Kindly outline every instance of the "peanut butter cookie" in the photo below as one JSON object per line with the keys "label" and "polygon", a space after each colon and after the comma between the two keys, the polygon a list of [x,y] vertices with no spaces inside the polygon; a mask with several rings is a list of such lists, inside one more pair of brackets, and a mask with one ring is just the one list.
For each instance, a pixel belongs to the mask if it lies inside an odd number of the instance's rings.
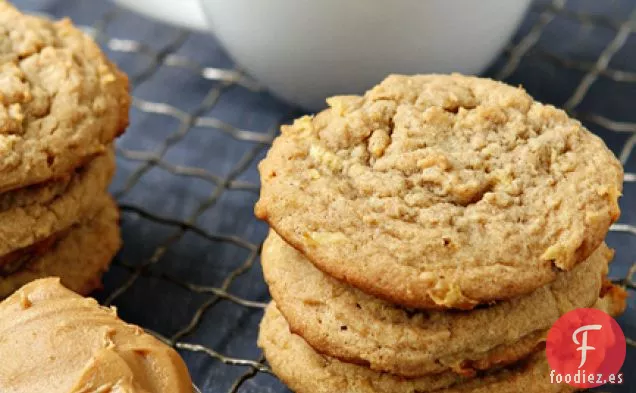
{"label": "peanut butter cookie", "polygon": [[68,20],[53,22],[43,18],[22,14],[5,0],[0,1],[0,192],[42,182],[65,175],[90,160],[92,156],[104,152],[116,136],[123,132],[128,123],[128,111],[130,103],[127,77],[108,60],[94,41],[78,29]]}
{"label": "peanut butter cookie", "polygon": [[414,311],[401,308],[342,283],[322,273],[297,251],[272,232],[265,242],[262,255],[263,272],[277,306],[288,322],[292,332],[302,337],[317,351],[345,361],[366,365],[372,369],[408,377],[416,377],[449,371],[471,376],[477,371],[511,363],[527,356],[543,343],[548,330],[561,315],[576,308],[593,306],[598,299],[607,271],[608,262],[613,253],[603,244],[585,261],[577,265],[571,272],[561,273],[554,282],[527,295],[484,308],[467,311]]}
{"label": "peanut butter cookie", "polygon": [[14,196],[4,195],[0,196],[0,200],[11,201],[5,209],[0,211],[0,257],[31,246],[47,239],[79,222],[91,212],[95,211],[95,207],[106,191],[115,171],[115,158],[113,150],[109,149],[105,155],[98,156],[81,168],[77,169],[68,182],[62,181],[56,181],[39,184],[28,189],[19,189],[8,192]]}
{"label": "peanut butter cookie", "polygon": [[119,213],[117,205],[109,196],[103,194],[96,199],[94,207],[96,214],[91,218],[75,225],[67,230],[65,235],[55,241],[44,254],[33,255],[29,258],[23,258],[21,267],[7,275],[0,274],[0,298],[6,297],[19,288],[29,282],[41,278],[54,276],[61,278],[61,282],[68,288],[78,293],[86,295],[96,289],[101,287],[101,276],[107,269],[112,259],[120,248],[121,243],[119,225]]}
{"label": "peanut butter cookie", "polygon": [[313,117],[305,116],[283,129],[259,167],[263,189],[254,211],[288,242],[303,253],[319,269],[362,290],[395,303],[414,308],[472,308],[476,305],[526,294],[557,279],[560,271],[569,271],[600,246],[611,223],[619,216],[618,198],[622,189],[622,166],[603,142],[560,109],[534,101],[524,90],[486,79],[456,75],[391,76],[362,96],[344,96],[328,99],[330,108]]}
{"label": "peanut butter cookie", "polygon": [[[412,379],[407,379],[386,373],[379,373],[363,366],[344,362],[317,353],[300,337],[290,332],[288,324],[273,302],[267,307],[260,329],[258,341],[274,373],[296,393],[422,393],[426,392],[447,393],[560,393],[576,391],[572,387],[550,383],[549,374],[550,370],[543,350],[538,351],[518,365],[486,373],[475,378],[465,378],[451,372]],[[625,306],[623,291],[613,291],[597,303],[598,307],[606,311],[615,311],[622,312]]]}

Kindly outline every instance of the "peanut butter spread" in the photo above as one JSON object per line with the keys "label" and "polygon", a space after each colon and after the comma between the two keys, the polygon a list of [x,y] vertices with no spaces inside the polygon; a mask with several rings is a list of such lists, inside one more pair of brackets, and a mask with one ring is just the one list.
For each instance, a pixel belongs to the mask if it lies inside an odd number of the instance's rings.
{"label": "peanut butter spread", "polygon": [[186,366],[176,352],[136,326],[127,324],[118,318],[115,310],[99,306],[95,300],[82,297],[63,287],[56,277],[36,281],[24,287],[0,304],[0,390],[5,393],[191,393],[192,387]]}

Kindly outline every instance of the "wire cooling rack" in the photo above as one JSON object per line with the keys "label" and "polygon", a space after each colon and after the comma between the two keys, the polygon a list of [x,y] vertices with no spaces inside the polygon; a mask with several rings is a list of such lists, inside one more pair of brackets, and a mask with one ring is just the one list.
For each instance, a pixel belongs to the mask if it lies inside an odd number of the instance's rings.
{"label": "wire cooling rack", "polygon": [[[21,1],[18,6],[57,17],[70,16],[100,42],[111,57],[130,75],[134,99],[129,131],[117,143],[119,169],[112,190],[121,206],[124,247],[105,279],[105,290],[96,296],[104,304],[118,306],[121,317],[152,330],[181,352],[202,392],[286,392],[286,388],[272,376],[255,344],[258,324],[268,297],[257,259],[267,228],[252,217],[252,207],[259,189],[256,165],[277,133],[278,126],[301,114],[262,91],[258,84],[235,67],[212,37],[184,32],[140,17],[103,2],[81,2],[77,0]],[[610,276],[630,289],[630,308],[620,321],[628,337],[636,337],[635,275],[636,223],[636,135],[636,14],[631,1],[556,0],[535,2],[515,38],[487,74],[514,84],[523,84],[535,98],[563,107],[604,138],[626,168],[621,221],[613,226],[607,242],[618,251]],[[636,392],[636,376],[628,371],[636,368],[635,342],[629,339],[628,359],[624,367],[627,381],[623,386],[603,387],[603,391]]]}

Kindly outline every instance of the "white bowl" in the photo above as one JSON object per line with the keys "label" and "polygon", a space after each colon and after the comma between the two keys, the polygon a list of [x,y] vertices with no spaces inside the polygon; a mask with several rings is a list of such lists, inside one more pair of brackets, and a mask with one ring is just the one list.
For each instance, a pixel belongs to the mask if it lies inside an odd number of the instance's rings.
{"label": "white bowl", "polygon": [[[459,72],[467,74],[477,74],[484,70],[503,47],[517,27],[531,0],[242,0],[202,0],[200,5],[206,15],[211,29],[237,63],[277,95],[288,101],[313,110],[323,107],[325,98],[335,94],[359,93],[374,85],[391,73],[437,73]],[[157,1],[152,13],[156,17],[160,8],[167,8],[160,18],[178,23],[188,18],[187,27],[202,28],[199,5],[192,1],[163,0]],[[150,8],[143,4],[153,0],[116,0],[133,8],[150,14]],[[167,5],[176,3],[180,6],[169,11]]]}

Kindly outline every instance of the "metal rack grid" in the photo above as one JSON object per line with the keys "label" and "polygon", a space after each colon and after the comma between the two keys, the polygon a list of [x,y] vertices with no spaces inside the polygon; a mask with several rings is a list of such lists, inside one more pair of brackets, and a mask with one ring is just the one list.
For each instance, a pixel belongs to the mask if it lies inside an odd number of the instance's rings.
{"label": "metal rack grid", "polygon": [[[288,121],[297,113],[279,103],[267,113],[278,113],[279,120],[265,129],[253,130],[232,123],[212,114],[232,88],[236,87],[263,100],[274,100],[261,91],[259,85],[225,60],[209,66],[200,64],[179,52],[189,39],[189,33],[177,31],[158,48],[141,41],[111,33],[108,28],[128,12],[109,6],[104,15],[87,30],[112,54],[122,54],[146,59],[145,66],[131,73],[134,114],[161,118],[168,133],[134,129],[128,132],[143,132],[159,143],[151,148],[131,147],[124,138],[117,147],[120,176],[113,191],[121,205],[125,245],[121,257],[114,262],[113,272],[106,276],[106,290],[99,298],[106,305],[116,304],[131,322],[143,323],[147,318],[139,316],[146,310],[128,306],[124,297],[144,280],[158,280],[185,291],[185,298],[196,297],[199,302],[186,308],[188,317],[163,330],[160,322],[149,327],[160,332],[165,341],[182,352],[202,390],[212,392],[284,391],[282,385],[263,382],[248,383],[258,376],[271,373],[252,341],[252,357],[229,355],[223,350],[232,347],[226,343],[236,339],[228,328],[223,344],[216,346],[206,339],[189,339],[201,329],[202,320],[222,304],[244,309],[256,318],[242,316],[234,327],[249,330],[253,339],[259,314],[268,298],[263,286],[257,288],[255,297],[243,296],[239,287],[233,286],[243,276],[262,281],[257,261],[265,230],[251,232],[250,236],[208,229],[201,219],[230,192],[249,193],[254,201],[260,187],[253,177],[247,179],[242,175],[251,170],[276,135],[278,123]],[[636,62],[631,69],[612,67],[612,61],[632,38],[636,40],[636,8],[625,20],[569,7],[565,0],[533,4],[528,23],[488,74],[515,84],[526,81],[514,79],[518,69],[528,62],[540,62],[580,76],[564,102],[557,103],[614,144],[610,143],[626,168],[624,201],[633,202],[628,213],[623,205],[625,219],[611,228],[613,232],[626,234],[624,251],[636,246],[636,218],[631,211],[636,209],[636,156],[632,153],[636,144],[636,118],[627,121],[614,119],[611,114],[585,109],[582,104],[598,80],[636,87]],[[245,147],[223,172],[203,166],[175,163],[168,156],[171,151],[196,131],[222,134]],[[540,44],[543,33],[559,19],[576,24],[579,29],[603,29],[612,35],[593,58],[573,58],[546,50]],[[226,245],[242,250],[241,258],[232,259],[222,277],[215,277],[219,283],[209,284],[205,277],[182,273],[179,268],[184,248],[172,252],[187,236],[193,236],[199,247],[207,248],[213,253],[216,248]],[[211,84],[200,101],[186,109],[158,97],[145,98],[137,92],[142,85],[164,83],[156,75],[165,69],[174,69]],[[210,191],[187,212],[172,215],[146,205],[144,198],[156,198],[162,187],[146,189],[154,183],[170,184],[178,178],[188,178],[209,185]],[[138,247],[133,236],[142,226],[161,225],[159,241],[149,246],[135,258],[125,257],[127,248]],[[623,253],[622,266],[612,270],[613,278],[630,289],[632,299],[635,291],[636,263]],[[213,371],[225,375],[224,368],[239,368],[221,391],[204,374]],[[140,199],[127,197],[137,188],[142,188]],[[628,312],[633,322],[635,310],[632,305]],[[251,209],[251,204],[242,204],[243,209]],[[155,291],[145,295],[161,297]],[[151,180],[140,186],[148,176]],[[631,338],[628,345],[636,346]],[[207,363],[201,357],[213,361]],[[632,97],[636,100],[636,89]],[[140,237],[147,240],[147,234]]]}

